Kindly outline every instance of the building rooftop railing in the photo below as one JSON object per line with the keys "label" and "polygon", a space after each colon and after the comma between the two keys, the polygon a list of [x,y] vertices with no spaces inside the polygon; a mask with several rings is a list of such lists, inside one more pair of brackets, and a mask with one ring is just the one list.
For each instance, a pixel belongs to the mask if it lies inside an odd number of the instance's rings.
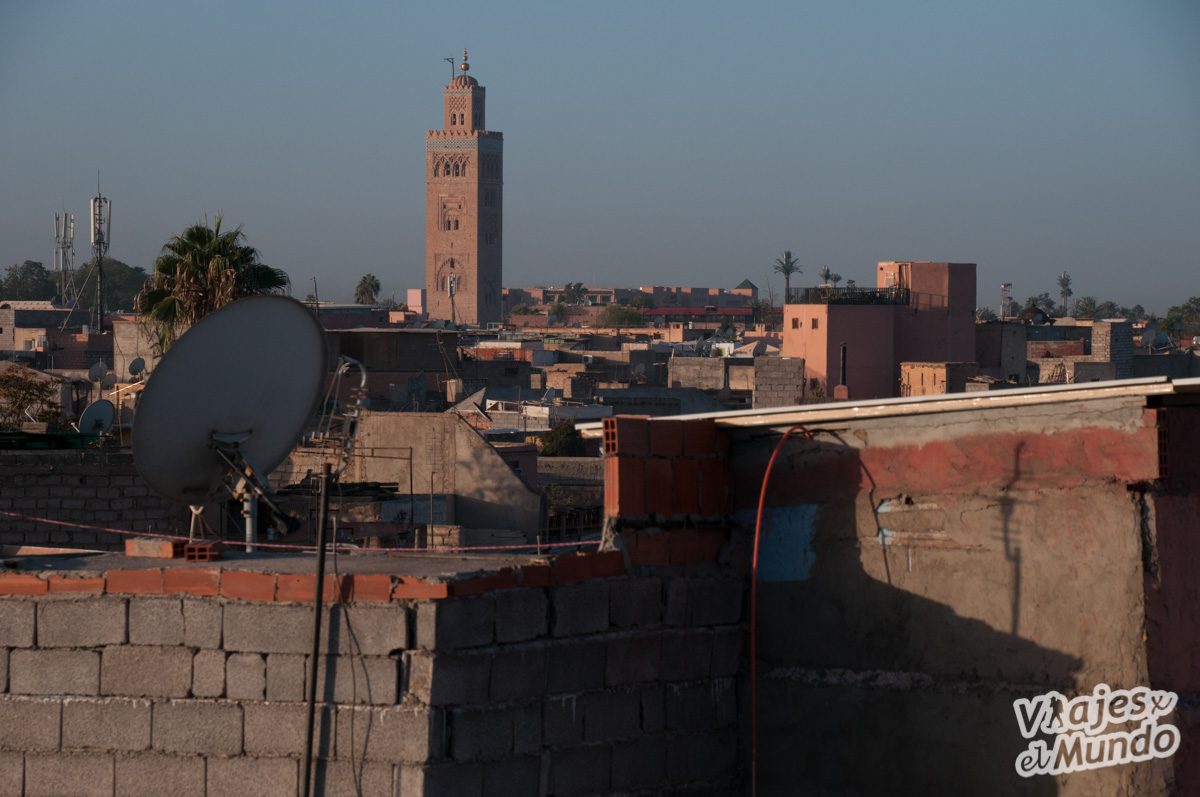
{"label": "building rooftop railing", "polygon": [[897,286],[882,288],[866,288],[855,286],[826,286],[792,288],[788,303],[809,304],[890,305],[905,305],[909,303],[909,292],[907,288]]}

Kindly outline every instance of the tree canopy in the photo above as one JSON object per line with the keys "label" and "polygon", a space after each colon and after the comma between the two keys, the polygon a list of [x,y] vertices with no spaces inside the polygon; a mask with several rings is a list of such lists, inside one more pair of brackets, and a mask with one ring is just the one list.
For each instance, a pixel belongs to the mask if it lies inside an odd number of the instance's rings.
{"label": "tree canopy", "polygon": [[377,298],[381,288],[381,284],[378,278],[370,272],[361,277],[354,290],[355,303],[363,305],[373,305],[377,304]]}
{"label": "tree canopy", "polygon": [[219,213],[211,227],[205,222],[190,226],[167,242],[155,262],[154,271],[146,286],[136,299],[136,307],[159,352],[164,352],[184,330],[209,313],[240,298],[253,295],[287,292],[290,282],[285,272],[260,262],[258,251],[244,243],[244,235],[240,226],[232,230],[222,230],[222,217]]}
{"label": "tree canopy", "polygon": [[57,384],[42,377],[25,365],[10,364],[6,367],[0,364],[0,429],[20,429],[21,425],[30,420],[45,423],[53,422],[60,415],[55,396]]}
{"label": "tree canopy", "polygon": [[0,299],[17,300],[52,300],[58,295],[58,289],[52,273],[44,267],[44,264],[38,261],[25,260],[22,264],[9,265],[0,281]]}
{"label": "tree canopy", "polygon": [[631,307],[620,305],[608,305],[602,312],[599,319],[602,326],[611,327],[619,327],[642,326],[646,324],[645,318],[639,310]]}
{"label": "tree canopy", "polygon": [[785,295],[784,300],[785,304],[790,300],[790,280],[792,275],[800,274],[802,269],[797,260],[793,258],[791,250],[785,250],[781,256],[775,260],[774,268],[774,272],[783,275],[785,282]]}

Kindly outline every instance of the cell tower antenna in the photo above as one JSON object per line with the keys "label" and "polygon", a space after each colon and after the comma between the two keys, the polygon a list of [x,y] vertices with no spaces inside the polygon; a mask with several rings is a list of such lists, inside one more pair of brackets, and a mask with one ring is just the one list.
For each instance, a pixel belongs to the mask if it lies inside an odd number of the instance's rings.
{"label": "cell tower antenna", "polygon": [[93,251],[93,266],[97,275],[96,301],[94,314],[95,326],[98,332],[103,333],[105,322],[105,291],[103,259],[109,248],[111,227],[111,201],[102,195],[99,184],[99,171],[97,193],[91,201],[91,243]]}
{"label": "cell tower antenna", "polygon": [[54,237],[55,241],[53,267],[57,275],[59,290],[59,300],[64,306],[69,305],[77,298],[73,275],[75,264],[74,260],[75,254],[73,245],[75,216],[64,209],[60,212],[54,212]]}
{"label": "cell tower antenna", "polygon": [[1001,283],[1000,306],[998,317],[1003,321],[1007,313],[1009,302],[1010,291],[1012,287],[1012,283],[1008,282]]}

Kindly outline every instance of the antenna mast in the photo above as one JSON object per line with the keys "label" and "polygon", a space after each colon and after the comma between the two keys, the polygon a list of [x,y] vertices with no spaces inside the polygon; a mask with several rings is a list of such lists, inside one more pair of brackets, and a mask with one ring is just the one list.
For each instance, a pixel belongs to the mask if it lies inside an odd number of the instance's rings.
{"label": "antenna mast", "polygon": [[74,236],[75,216],[63,209],[61,213],[55,211],[53,224],[55,241],[53,267],[58,277],[60,302],[65,306],[71,304],[77,297],[73,274],[75,268],[73,240]]}
{"label": "antenna mast", "polygon": [[91,201],[92,228],[91,233],[91,243],[93,251],[94,264],[97,274],[97,284],[94,320],[97,331],[103,334],[105,319],[105,303],[103,259],[109,247],[111,220],[111,201],[101,194],[98,178],[97,194]]}
{"label": "antenna mast", "polygon": [[451,71],[451,81],[452,83],[455,76],[455,60],[456,60],[453,56],[451,57],[441,59],[449,63]]}

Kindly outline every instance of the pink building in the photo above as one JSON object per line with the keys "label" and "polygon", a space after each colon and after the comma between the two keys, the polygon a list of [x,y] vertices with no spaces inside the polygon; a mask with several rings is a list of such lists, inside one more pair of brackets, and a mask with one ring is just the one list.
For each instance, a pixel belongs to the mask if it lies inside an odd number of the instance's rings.
{"label": "pink building", "polygon": [[900,362],[974,362],[975,264],[883,261],[877,265],[877,288],[827,287],[795,289],[784,309],[783,357],[804,357],[810,390],[819,388],[829,397],[839,382],[841,346],[846,346],[846,383],[851,398],[861,399],[899,396]]}

